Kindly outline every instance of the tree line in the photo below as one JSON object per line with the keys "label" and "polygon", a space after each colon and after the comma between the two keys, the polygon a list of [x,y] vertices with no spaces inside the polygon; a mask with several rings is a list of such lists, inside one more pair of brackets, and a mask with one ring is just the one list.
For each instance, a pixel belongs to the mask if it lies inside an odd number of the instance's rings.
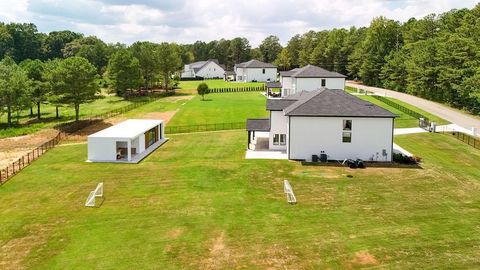
{"label": "tree line", "polygon": [[107,87],[119,95],[123,95],[129,89],[162,87],[167,90],[174,89],[178,81],[178,72],[184,64],[209,59],[217,59],[231,70],[235,64],[253,59],[274,63],[282,70],[313,64],[347,75],[351,79],[357,79],[368,85],[383,87],[444,103],[479,114],[480,112],[480,3],[472,9],[453,10],[439,15],[430,15],[418,20],[413,18],[403,23],[383,17],[374,18],[368,27],[311,31],[293,36],[283,48],[278,37],[272,35],[264,39],[258,47],[252,48],[247,38],[220,39],[208,42],[198,41],[192,44],[137,42],[129,46],[122,44],[108,44],[96,37],[70,31],[57,31],[46,34],[39,32],[34,24],[20,23],[0,24],[0,77],[0,113],[7,114],[8,124],[12,124],[12,115],[21,110],[35,107],[39,118],[42,103],[50,103],[58,107],[66,105],[74,107],[77,119],[81,104],[94,100],[99,89]]}

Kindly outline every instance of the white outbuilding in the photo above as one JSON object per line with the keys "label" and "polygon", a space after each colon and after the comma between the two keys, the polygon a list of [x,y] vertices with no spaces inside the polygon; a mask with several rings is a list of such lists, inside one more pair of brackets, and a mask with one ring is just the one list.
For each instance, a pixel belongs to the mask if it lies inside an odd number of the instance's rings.
{"label": "white outbuilding", "polygon": [[130,119],[95,133],[88,136],[88,161],[93,162],[109,162],[132,163],[138,163],[144,158],[168,140],[164,134],[164,125],[163,120]]}

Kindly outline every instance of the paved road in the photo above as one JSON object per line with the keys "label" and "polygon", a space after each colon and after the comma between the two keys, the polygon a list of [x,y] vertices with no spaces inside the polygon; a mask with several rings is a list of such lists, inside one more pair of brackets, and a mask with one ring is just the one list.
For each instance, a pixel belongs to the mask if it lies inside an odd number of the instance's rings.
{"label": "paved road", "polygon": [[434,102],[421,98],[407,94],[381,88],[365,86],[351,81],[347,81],[346,85],[349,86],[367,90],[373,92],[395,98],[420,108],[428,112],[438,116],[457,125],[470,130],[473,126],[480,130],[480,118],[475,118],[468,114],[455,109],[453,109],[445,105]]}

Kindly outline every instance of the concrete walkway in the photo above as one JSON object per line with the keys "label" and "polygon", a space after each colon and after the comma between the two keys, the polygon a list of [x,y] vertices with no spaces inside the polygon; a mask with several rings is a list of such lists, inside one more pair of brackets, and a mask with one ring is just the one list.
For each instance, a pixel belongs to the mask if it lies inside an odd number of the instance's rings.
{"label": "concrete walkway", "polygon": [[271,151],[267,150],[263,151],[257,150],[247,150],[246,152],[245,159],[281,159],[285,160],[288,159],[287,153],[282,151]]}
{"label": "concrete walkway", "polygon": [[381,88],[365,86],[351,81],[347,81],[346,85],[352,87],[358,88],[370,91],[380,95],[384,95],[390,97],[392,97],[420,108],[428,112],[438,116],[448,121],[466,129],[471,130],[473,126],[480,130],[480,119],[458,110],[452,108],[442,104],[431,101],[411,95],[390,90]]}

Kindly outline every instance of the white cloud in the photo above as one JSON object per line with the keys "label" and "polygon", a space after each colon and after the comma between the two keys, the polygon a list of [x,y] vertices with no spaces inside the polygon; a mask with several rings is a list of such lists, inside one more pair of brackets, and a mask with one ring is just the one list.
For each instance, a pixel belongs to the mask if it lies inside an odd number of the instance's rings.
{"label": "white cloud", "polygon": [[87,35],[95,35],[109,42],[131,43],[137,40],[166,41],[174,41],[180,43],[190,43],[200,39],[206,41],[223,38],[247,37],[255,47],[262,39],[271,34],[279,36],[284,45],[293,35],[313,30],[330,29],[336,27],[367,26],[374,17],[382,16],[401,21],[405,21],[412,17],[420,18],[431,13],[441,13],[454,8],[472,8],[477,2],[473,0],[360,0],[356,1],[340,0],[285,0],[281,1],[267,0],[243,1],[219,0],[168,0],[164,1],[144,0],[77,0],[68,2],[57,0],[1,0],[0,5],[0,21],[34,22],[44,32],[65,29],[82,32]]}

